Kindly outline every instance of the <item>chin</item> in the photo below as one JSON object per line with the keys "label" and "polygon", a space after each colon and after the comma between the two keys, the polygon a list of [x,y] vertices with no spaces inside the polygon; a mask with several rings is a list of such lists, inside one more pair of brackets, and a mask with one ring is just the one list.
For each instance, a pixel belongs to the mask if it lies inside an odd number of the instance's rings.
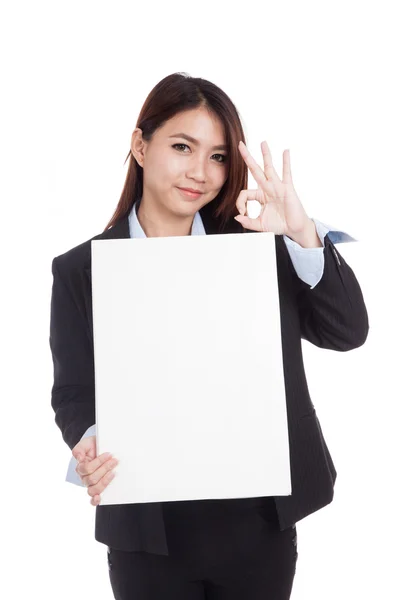
{"label": "chin", "polygon": [[201,207],[201,204],[197,205],[192,204],[194,205],[174,205],[172,212],[173,212],[177,215],[184,217],[194,216],[196,213]]}

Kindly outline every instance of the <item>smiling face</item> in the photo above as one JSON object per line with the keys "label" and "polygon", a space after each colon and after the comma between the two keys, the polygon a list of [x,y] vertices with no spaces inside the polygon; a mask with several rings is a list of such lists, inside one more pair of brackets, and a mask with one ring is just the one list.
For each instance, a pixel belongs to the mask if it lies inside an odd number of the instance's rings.
{"label": "smiling face", "polygon": [[[152,211],[163,217],[189,219],[203,206],[212,201],[218,194],[226,180],[228,175],[226,142],[222,125],[217,117],[209,113],[205,108],[200,108],[182,112],[176,115],[155,131],[150,142],[143,141],[141,129],[135,129],[132,135],[131,150],[136,160],[143,168],[143,192],[142,201],[146,208],[146,212]],[[177,188],[190,188],[202,191],[200,196],[192,197],[184,194]]]}

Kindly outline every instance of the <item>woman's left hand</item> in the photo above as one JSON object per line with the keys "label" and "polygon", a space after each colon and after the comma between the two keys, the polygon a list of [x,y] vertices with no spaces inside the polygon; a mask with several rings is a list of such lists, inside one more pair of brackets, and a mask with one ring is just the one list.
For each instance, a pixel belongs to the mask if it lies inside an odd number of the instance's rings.
{"label": "woman's left hand", "polygon": [[[236,205],[240,214],[234,218],[247,229],[256,231],[271,232],[278,235],[286,235],[290,237],[295,237],[309,229],[311,220],[307,215],[294,188],[291,175],[289,150],[285,150],[283,154],[283,176],[281,181],[273,165],[270,151],[266,141],[261,142],[264,165],[264,170],[258,165],[247,149],[242,140],[239,144],[239,150],[249,169],[258,185],[258,190],[242,190],[237,198]],[[256,218],[251,218],[245,215],[246,211],[246,202],[251,199],[256,200],[262,205],[260,215]]]}

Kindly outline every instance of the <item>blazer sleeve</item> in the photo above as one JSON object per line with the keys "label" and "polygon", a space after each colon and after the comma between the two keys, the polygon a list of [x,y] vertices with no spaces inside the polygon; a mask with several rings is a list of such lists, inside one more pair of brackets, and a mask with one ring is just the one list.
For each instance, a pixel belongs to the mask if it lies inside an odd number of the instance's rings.
{"label": "blazer sleeve", "polygon": [[49,340],[54,370],[54,380],[51,392],[51,405],[55,412],[55,421],[61,430],[63,438],[71,450],[79,441],[87,429],[95,423],[95,392],[93,342],[90,335],[85,311],[79,305],[78,297],[71,286],[71,279],[64,264],[56,256],[52,263],[53,284],[52,285],[50,315],[50,335]]}
{"label": "blazer sleeve", "polygon": [[300,321],[301,337],[317,347],[339,351],[346,351],[354,349],[364,344],[367,338],[369,327],[368,315],[363,296],[360,286],[353,271],[338,251],[327,233],[325,237],[324,258],[324,271],[318,285],[313,288],[299,278],[288,255],[288,265],[293,278]]}

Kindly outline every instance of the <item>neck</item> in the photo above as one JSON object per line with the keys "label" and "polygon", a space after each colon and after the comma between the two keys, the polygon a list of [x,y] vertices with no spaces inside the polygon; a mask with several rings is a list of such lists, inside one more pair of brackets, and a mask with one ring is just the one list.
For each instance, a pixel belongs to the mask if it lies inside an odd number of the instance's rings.
{"label": "neck", "polygon": [[193,215],[185,216],[178,216],[168,211],[161,205],[155,203],[146,197],[142,198],[137,209],[137,218],[143,230],[147,237],[156,237],[181,236],[190,235],[194,217]]}

